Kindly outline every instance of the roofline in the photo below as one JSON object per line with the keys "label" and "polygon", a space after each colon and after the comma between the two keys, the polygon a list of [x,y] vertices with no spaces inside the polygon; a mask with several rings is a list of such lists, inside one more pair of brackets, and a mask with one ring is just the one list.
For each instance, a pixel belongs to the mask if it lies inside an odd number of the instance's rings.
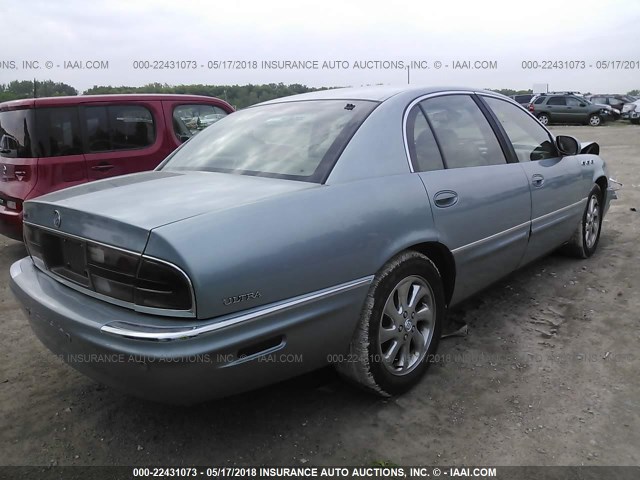
{"label": "roofline", "polygon": [[65,96],[29,98],[13,100],[7,101],[0,103],[0,110],[4,111],[25,108],[35,108],[49,106],[55,106],[81,104],[97,102],[126,101],[149,101],[153,100],[157,101],[168,100],[203,101],[212,102],[221,106],[226,106],[229,111],[234,111],[233,107],[227,102],[217,97],[203,95],[181,94],[128,93],[130,94],[108,94]]}

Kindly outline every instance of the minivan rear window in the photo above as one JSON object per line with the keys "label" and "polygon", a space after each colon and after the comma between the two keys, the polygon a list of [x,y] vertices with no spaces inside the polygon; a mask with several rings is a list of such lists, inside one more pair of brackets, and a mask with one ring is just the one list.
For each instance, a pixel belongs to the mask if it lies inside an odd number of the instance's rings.
{"label": "minivan rear window", "polygon": [[0,111],[0,157],[11,158],[32,158],[36,156],[35,150],[36,144],[34,136],[35,134],[35,117],[33,109],[22,109],[16,110]]}

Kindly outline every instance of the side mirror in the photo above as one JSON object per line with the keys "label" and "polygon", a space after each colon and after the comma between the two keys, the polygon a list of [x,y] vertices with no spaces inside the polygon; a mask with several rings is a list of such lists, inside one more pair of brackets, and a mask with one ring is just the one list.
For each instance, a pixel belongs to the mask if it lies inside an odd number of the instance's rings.
{"label": "side mirror", "polygon": [[577,155],[580,151],[580,145],[577,139],[571,136],[559,135],[556,139],[555,143],[558,150],[562,156],[570,156]]}
{"label": "side mirror", "polygon": [[586,107],[586,104],[582,103],[580,103],[580,107]]}
{"label": "side mirror", "polygon": [[179,140],[184,143],[185,142],[191,138],[189,135],[182,134],[180,135],[179,136]]}

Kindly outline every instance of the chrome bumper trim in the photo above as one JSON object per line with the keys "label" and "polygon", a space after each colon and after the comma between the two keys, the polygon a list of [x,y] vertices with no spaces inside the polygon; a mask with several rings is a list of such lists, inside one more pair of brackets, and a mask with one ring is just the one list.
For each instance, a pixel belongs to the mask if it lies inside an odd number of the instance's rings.
{"label": "chrome bumper trim", "polygon": [[126,322],[112,322],[101,327],[100,331],[103,333],[131,339],[151,341],[166,341],[183,340],[206,334],[241,323],[282,312],[287,310],[371,283],[375,276],[371,275],[332,287],[303,295],[244,314],[235,314],[229,318],[200,326],[180,327],[157,327],[138,325]]}

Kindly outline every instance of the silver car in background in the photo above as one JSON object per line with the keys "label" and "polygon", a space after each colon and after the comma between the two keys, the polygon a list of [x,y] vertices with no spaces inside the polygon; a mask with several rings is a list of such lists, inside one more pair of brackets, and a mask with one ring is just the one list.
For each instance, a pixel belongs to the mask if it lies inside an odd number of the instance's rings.
{"label": "silver car in background", "polygon": [[521,106],[500,94],[465,89],[380,87],[330,90],[270,101],[230,115],[207,128],[172,154],[155,171],[119,177],[59,191],[25,203],[25,242],[30,255],[11,266],[11,285],[40,341],[76,368],[96,380],[138,396],[166,402],[187,404],[240,392],[333,364],[348,378],[381,395],[399,394],[419,381],[437,347],[448,308],[518,268],[559,247],[584,259],[597,249],[603,218],[615,193],[595,143],[581,146],[573,137],[553,136]]}

